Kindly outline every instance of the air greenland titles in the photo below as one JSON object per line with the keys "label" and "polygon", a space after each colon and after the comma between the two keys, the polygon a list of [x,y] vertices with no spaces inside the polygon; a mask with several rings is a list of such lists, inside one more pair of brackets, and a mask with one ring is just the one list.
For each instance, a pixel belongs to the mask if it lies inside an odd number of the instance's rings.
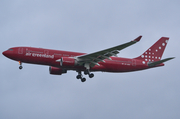
{"label": "air greenland titles", "polygon": [[25,54],[25,56],[27,56],[37,57],[44,58],[49,58],[54,59],[54,55],[41,54],[33,53],[29,53],[31,52]]}
{"label": "air greenland titles", "polygon": [[3,52],[3,55],[13,60],[18,61],[20,65],[19,69],[22,69],[22,63],[27,63],[45,65],[49,66],[49,70],[50,74],[57,75],[61,75],[67,73],[67,71],[72,70],[77,72],[79,74],[75,77],[78,79],[81,79],[82,83],[86,81],[86,78],[82,75],[82,71],[84,74],[89,76],[89,78],[93,78],[94,76],[93,72],[99,71],[106,72],[127,72],[136,71],[157,67],[164,66],[164,62],[165,62],[174,58],[174,57],[163,59],[161,59],[169,39],[168,37],[162,37],[153,45],[148,49],[141,55],[137,57],[132,59],[128,58],[117,57],[118,52],[125,48],[130,46],[138,42],[143,37],[141,36],[140,36],[135,39],[129,42],[110,48],[96,52],[88,54],[84,53],[73,52],[57,50],[46,49],[30,47],[15,47],[11,48],[6,51]]}

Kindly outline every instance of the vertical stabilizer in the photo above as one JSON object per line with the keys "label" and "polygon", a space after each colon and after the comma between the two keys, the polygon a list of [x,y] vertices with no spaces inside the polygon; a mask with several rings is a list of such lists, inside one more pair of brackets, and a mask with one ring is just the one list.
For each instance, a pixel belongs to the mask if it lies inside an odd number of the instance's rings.
{"label": "vertical stabilizer", "polygon": [[134,59],[137,59],[149,62],[157,61],[161,60],[162,56],[168,42],[169,38],[167,37],[161,37],[158,41],[147,50],[140,56]]}

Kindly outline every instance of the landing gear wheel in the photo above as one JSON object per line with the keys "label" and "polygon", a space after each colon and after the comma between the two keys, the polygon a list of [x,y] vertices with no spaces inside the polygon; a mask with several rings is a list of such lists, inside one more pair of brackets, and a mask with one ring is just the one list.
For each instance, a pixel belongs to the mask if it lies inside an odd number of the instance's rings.
{"label": "landing gear wheel", "polygon": [[94,76],[94,74],[92,72],[90,75],[89,73],[89,78],[93,78]]}
{"label": "landing gear wheel", "polygon": [[81,75],[77,75],[76,77],[77,79],[81,79],[82,78]]}
{"label": "landing gear wheel", "polygon": [[86,80],[86,78],[82,78],[81,81],[81,82],[85,82]]}
{"label": "landing gear wheel", "polygon": [[20,71],[23,67],[21,66],[19,66]]}

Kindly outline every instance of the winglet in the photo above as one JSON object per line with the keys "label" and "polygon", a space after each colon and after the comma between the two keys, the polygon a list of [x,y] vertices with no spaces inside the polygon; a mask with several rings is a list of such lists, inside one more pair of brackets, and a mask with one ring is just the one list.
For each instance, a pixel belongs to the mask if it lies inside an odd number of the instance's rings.
{"label": "winglet", "polygon": [[133,40],[133,41],[137,42],[141,40],[140,39],[143,37],[141,36],[140,36]]}

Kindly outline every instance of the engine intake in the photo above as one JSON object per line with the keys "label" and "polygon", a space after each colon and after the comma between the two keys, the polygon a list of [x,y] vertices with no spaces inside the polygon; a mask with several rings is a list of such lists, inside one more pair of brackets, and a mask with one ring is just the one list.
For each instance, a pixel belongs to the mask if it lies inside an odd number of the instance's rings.
{"label": "engine intake", "polygon": [[70,57],[62,57],[60,61],[60,66],[72,67],[73,66],[77,65],[77,62],[74,58]]}
{"label": "engine intake", "polygon": [[49,67],[49,73],[55,75],[61,75],[68,72],[67,71],[67,70],[55,67],[51,67],[53,66]]}

